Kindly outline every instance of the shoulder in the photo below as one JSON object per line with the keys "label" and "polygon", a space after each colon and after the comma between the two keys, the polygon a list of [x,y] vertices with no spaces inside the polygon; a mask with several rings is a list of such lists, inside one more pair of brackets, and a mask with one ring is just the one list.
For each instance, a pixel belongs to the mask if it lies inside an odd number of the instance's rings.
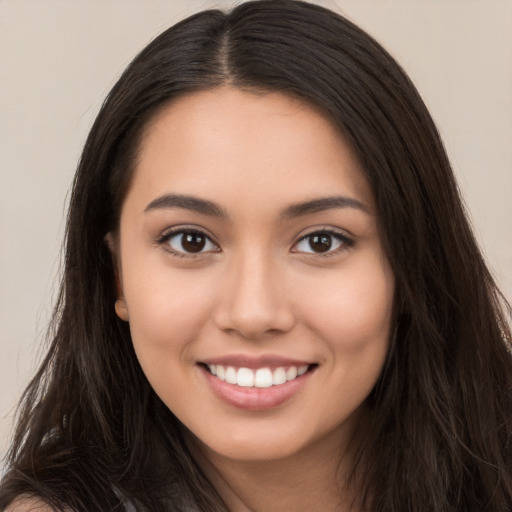
{"label": "shoulder", "polygon": [[55,510],[45,502],[39,499],[34,497],[23,496],[18,498],[9,505],[3,512],[52,512]]}

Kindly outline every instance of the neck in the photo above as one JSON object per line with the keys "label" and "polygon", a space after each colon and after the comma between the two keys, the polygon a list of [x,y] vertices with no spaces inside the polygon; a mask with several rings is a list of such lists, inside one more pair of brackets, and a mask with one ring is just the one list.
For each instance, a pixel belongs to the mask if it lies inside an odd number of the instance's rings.
{"label": "neck", "polygon": [[360,509],[355,505],[353,487],[348,484],[348,479],[352,466],[350,453],[337,443],[339,449],[333,449],[333,444],[324,440],[298,453],[276,460],[256,460],[252,461],[231,459],[214,452],[195,439],[190,444],[192,452],[227,506],[230,512],[281,512],[286,509],[296,512],[308,512],[312,510],[322,510],[322,512],[356,512]]}

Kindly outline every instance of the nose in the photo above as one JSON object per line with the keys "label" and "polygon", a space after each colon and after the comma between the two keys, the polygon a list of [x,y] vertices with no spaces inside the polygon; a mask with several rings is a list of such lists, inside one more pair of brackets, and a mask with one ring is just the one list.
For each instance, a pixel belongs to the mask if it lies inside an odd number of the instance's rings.
{"label": "nose", "polygon": [[234,261],[227,265],[223,283],[219,291],[219,299],[215,308],[213,318],[216,325],[220,329],[248,340],[259,340],[269,336],[287,332],[292,329],[295,319],[291,302],[284,285],[285,278],[279,266],[263,255],[256,255],[252,254]]}

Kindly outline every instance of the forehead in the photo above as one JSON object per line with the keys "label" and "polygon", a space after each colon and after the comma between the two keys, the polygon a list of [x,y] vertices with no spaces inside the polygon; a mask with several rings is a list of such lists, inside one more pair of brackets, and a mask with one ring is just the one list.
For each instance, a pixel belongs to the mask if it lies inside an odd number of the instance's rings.
{"label": "forehead", "polygon": [[149,202],[162,193],[191,194],[215,201],[229,201],[248,204],[255,203],[288,203],[341,193],[354,196],[372,209],[372,194],[361,167],[352,150],[332,122],[317,109],[299,100],[280,93],[249,92],[227,87],[189,94],[172,102],[159,111],[147,126],[141,140],[136,168],[127,201]]}

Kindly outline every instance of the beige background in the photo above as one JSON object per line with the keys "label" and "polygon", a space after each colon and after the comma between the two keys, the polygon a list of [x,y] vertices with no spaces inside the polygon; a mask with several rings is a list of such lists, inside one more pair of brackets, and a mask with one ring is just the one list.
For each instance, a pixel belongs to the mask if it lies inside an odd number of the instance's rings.
{"label": "beige background", "polygon": [[[58,274],[58,260],[68,191],[83,141],[105,95],[133,56],[159,32],[190,13],[212,6],[225,6],[231,2],[160,0],[0,0],[0,457],[7,447],[14,405],[40,359],[42,334],[48,319]],[[418,87],[439,126],[457,174],[478,236],[493,270],[509,299],[512,295],[512,0],[340,0],[317,2],[341,10],[377,38],[400,61]]]}

